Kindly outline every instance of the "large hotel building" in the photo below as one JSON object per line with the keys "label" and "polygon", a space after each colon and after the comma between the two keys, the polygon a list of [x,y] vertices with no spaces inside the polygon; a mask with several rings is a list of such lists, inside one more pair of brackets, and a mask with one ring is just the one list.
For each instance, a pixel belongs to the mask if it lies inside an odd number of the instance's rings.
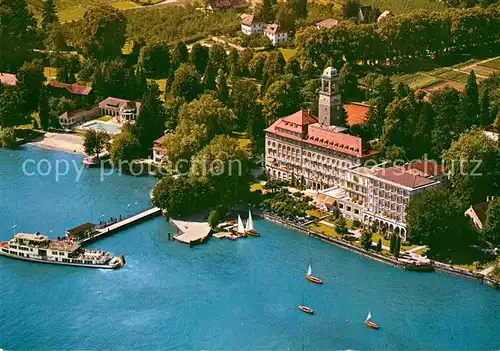
{"label": "large hotel building", "polygon": [[366,163],[376,155],[377,151],[372,149],[359,137],[347,134],[344,121],[349,125],[365,122],[368,107],[355,104],[343,105],[340,96],[338,72],[332,68],[326,68],[321,77],[321,88],[319,94],[319,116],[315,117],[310,112],[302,110],[278,120],[265,130],[266,171],[269,178],[289,181],[293,184],[317,190],[325,202],[331,204],[335,203],[346,217],[369,225],[374,223],[406,239],[405,218],[406,206],[412,195],[440,185],[436,177],[442,173],[442,168],[425,160],[399,167],[383,168],[372,163],[373,167],[365,167]]}

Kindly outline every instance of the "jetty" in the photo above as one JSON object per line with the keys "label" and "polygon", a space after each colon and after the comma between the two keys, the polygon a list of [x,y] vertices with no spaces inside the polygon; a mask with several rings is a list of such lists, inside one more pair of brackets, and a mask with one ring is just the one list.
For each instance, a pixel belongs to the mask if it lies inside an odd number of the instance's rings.
{"label": "jetty", "polygon": [[174,237],[175,240],[179,242],[191,245],[195,244],[202,243],[207,239],[211,232],[210,225],[206,222],[194,222],[175,220],[170,220],[171,224],[176,228],[177,233]]}
{"label": "jetty", "polygon": [[83,245],[89,243],[116,232],[138,223],[144,220],[161,214],[162,210],[157,207],[155,207],[115,222],[108,225],[97,227],[91,235],[79,241]]}

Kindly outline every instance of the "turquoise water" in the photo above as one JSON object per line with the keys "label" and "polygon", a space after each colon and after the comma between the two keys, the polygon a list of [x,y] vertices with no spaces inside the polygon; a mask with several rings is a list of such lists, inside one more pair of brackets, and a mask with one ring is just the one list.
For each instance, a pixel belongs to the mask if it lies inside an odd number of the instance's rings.
{"label": "turquoise water", "polygon": [[[167,233],[173,230],[163,218],[155,218],[95,243],[91,246],[126,255],[127,264],[123,269],[114,271],[35,264],[0,257],[1,308],[0,313],[0,348],[8,349],[313,349],[500,349],[500,292],[477,283],[442,274],[408,272],[377,263],[344,250],[265,221],[256,221],[256,227],[263,236],[233,242],[213,238],[206,244],[192,248],[167,240]],[[12,237],[12,224],[17,223],[21,232],[39,231],[55,237],[66,229],[82,222],[132,212],[148,206],[148,194],[154,183],[154,179],[112,175],[101,182],[99,169],[84,170],[80,180],[75,182],[75,170],[56,182],[54,176],[23,176],[21,166],[28,157],[37,160],[45,158],[54,163],[58,159],[82,162],[79,156],[32,148],[16,151],[0,150],[0,241]],[[323,286],[307,283],[304,276],[311,258],[314,274],[326,280]],[[304,294],[306,304],[315,309],[315,316],[308,316],[296,309]],[[377,331],[365,327],[363,322],[370,309],[374,319],[382,328]]]}
{"label": "turquoise water", "polygon": [[103,123],[100,121],[94,121],[90,123],[87,123],[84,127],[96,130],[101,131],[107,132],[113,134],[117,134],[121,131],[121,127],[105,123]]}

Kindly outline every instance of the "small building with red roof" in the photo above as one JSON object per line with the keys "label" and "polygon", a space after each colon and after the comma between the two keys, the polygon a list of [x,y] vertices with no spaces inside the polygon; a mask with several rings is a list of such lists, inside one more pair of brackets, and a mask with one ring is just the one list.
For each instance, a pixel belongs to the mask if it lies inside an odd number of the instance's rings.
{"label": "small building with red roof", "polygon": [[241,22],[240,20],[241,29],[242,33],[246,35],[259,34],[263,34],[264,28],[264,23],[256,19],[255,15],[251,14],[247,14],[245,13],[240,16]]}
{"label": "small building with red roof", "polygon": [[341,21],[336,19],[330,18],[320,21],[315,24],[317,29],[330,29],[340,24],[341,22]]}
{"label": "small building with red roof", "polygon": [[168,134],[164,135],[153,142],[153,162],[159,164],[160,164],[167,160],[167,150],[164,144],[166,139],[168,136]]}
{"label": "small building with red roof", "polygon": [[15,75],[16,74],[4,73],[0,73],[0,84],[5,85],[13,86],[17,85],[17,79]]}

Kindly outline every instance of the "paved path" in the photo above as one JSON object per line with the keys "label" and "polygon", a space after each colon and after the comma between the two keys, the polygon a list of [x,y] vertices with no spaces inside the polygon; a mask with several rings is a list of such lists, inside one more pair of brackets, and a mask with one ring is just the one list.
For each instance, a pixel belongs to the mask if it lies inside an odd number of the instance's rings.
{"label": "paved path", "polygon": [[413,253],[422,249],[426,248],[426,246],[419,246],[417,247],[416,247],[412,249],[405,251],[408,253]]}
{"label": "paved path", "polygon": [[487,275],[492,272],[496,265],[493,265],[489,267],[480,272],[480,273],[484,275]]}

